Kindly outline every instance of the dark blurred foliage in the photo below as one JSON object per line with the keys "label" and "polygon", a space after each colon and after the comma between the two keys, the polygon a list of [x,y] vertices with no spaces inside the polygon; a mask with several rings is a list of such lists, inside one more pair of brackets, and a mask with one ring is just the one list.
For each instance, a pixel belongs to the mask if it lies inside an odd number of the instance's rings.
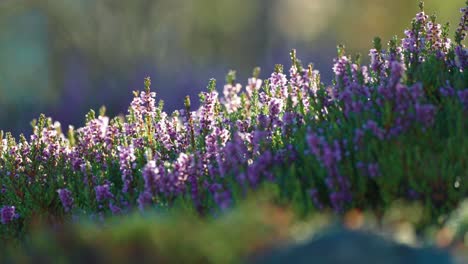
{"label": "dark blurred foliage", "polygon": [[[275,63],[289,64],[289,49],[296,48],[306,64],[312,61],[321,72],[325,82],[331,79],[330,62],[335,55],[337,43],[344,43],[352,53],[357,52],[366,54],[371,45],[368,40],[378,34],[386,41],[396,34],[402,36],[401,28],[409,27],[408,22],[417,10],[417,0],[352,0],[166,0],[1,0],[0,5],[0,130],[30,134],[29,121],[43,112],[66,125],[82,126],[84,114],[91,108],[95,109],[106,104],[110,116],[125,112],[134,90],[141,89],[145,75],[151,76],[159,98],[164,100],[168,111],[181,108],[184,96],[189,93],[196,103],[196,94],[206,86],[209,78],[216,78],[221,84],[228,69],[235,69],[240,80],[247,80],[254,66],[261,66],[264,70],[261,77],[266,78]],[[453,29],[459,18],[460,0],[426,0],[426,13],[438,12],[440,21],[450,21]]]}
{"label": "dark blurred foliage", "polygon": [[[466,263],[467,258],[468,240],[462,236],[468,222],[468,199],[450,216],[444,228],[427,227],[426,233],[411,242],[401,238],[414,236],[414,226],[418,221],[411,214],[422,209],[416,204],[397,203],[385,214],[381,224],[377,224],[374,214],[370,212],[348,213],[342,218],[325,212],[312,215],[305,219],[296,218],[290,208],[279,207],[269,202],[268,193],[262,193],[243,202],[235,209],[215,219],[201,219],[182,209],[170,212],[148,212],[143,215],[135,213],[124,217],[113,217],[104,224],[96,219],[92,220],[81,219],[75,223],[70,223],[52,228],[39,224],[29,239],[18,245],[10,243],[3,247],[0,256],[0,263],[266,263],[325,263],[329,264],[344,263],[426,263],[451,264]],[[458,237],[450,232],[460,232]]]}
{"label": "dark blurred foliage", "polygon": [[307,243],[284,249],[280,248],[260,260],[252,263],[270,264],[291,263],[304,264],[313,262],[324,264],[336,264],[340,263],[357,264],[367,264],[376,263],[387,264],[398,263],[431,264],[453,264],[455,263],[447,252],[441,251],[431,248],[415,248],[389,241],[370,233],[339,230],[330,232],[315,240],[307,241]]}

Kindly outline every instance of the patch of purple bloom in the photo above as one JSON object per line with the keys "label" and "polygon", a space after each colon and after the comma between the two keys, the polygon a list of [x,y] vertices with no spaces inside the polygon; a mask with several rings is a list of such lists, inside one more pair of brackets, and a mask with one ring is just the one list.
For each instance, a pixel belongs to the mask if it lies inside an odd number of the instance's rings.
{"label": "patch of purple bloom", "polygon": [[8,224],[16,218],[18,217],[18,214],[15,213],[15,207],[13,206],[5,206],[0,209],[0,219],[2,224]]}

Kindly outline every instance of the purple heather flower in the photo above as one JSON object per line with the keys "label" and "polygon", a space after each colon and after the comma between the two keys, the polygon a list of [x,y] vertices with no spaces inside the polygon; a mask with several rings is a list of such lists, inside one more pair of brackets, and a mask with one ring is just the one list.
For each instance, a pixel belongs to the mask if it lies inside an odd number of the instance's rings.
{"label": "purple heather flower", "polygon": [[346,56],[342,56],[342,57],[334,59],[335,63],[334,62],[333,70],[336,76],[342,76],[346,74],[346,65],[347,65],[349,60]]}
{"label": "purple heather flower", "polygon": [[364,172],[365,167],[366,167],[364,162],[360,161],[357,161],[356,163],[356,167],[358,170],[362,172],[363,170]]}
{"label": "purple heather flower", "polygon": [[[348,178],[344,176],[340,175],[337,175],[336,178],[336,180],[339,186],[339,189],[345,191],[349,190],[349,189],[351,186],[351,184]],[[347,198],[350,198],[346,195],[345,194],[345,198],[347,201],[351,201]],[[336,173],[338,173],[337,171]]]}
{"label": "purple heather flower", "polygon": [[364,135],[365,135],[363,130],[358,128],[356,130],[355,128],[355,133],[353,141],[356,150],[361,146],[362,146],[363,139]]}
{"label": "purple heather flower", "polygon": [[326,144],[323,147],[323,152],[321,157],[320,158],[327,169],[331,169],[336,163],[336,157],[333,149],[330,145]]}
{"label": "purple heather flower", "polygon": [[134,112],[133,113],[136,117],[136,118],[141,120],[143,117],[142,112],[143,110],[141,104],[142,106],[142,101],[140,97],[134,97],[130,105],[130,109]]}
{"label": "purple heather flower", "polygon": [[375,72],[379,72],[381,71],[383,66],[383,62],[381,57],[380,52],[375,49],[370,49],[369,53],[370,59],[370,69],[371,69]]}
{"label": "purple heather flower", "polygon": [[330,189],[334,189],[335,187],[335,179],[334,181],[333,177],[327,176],[325,179],[325,183],[329,190]]}
{"label": "purple heather flower", "polygon": [[402,39],[402,45],[403,49],[412,53],[417,51],[417,40],[415,34],[412,30],[405,30],[404,33],[406,37]]}
{"label": "purple heather flower", "polygon": [[258,127],[262,129],[260,130],[264,130],[270,127],[271,123],[271,122],[270,118],[266,115],[262,114],[259,114],[257,118],[258,123]]}
{"label": "purple heather flower", "polygon": [[369,177],[374,178],[380,175],[379,167],[378,163],[372,163],[368,164],[368,173]]}
{"label": "purple heather flower", "polygon": [[0,219],[2,223],[3,224],[5,225],[9,223],[15,219],[18,215],[15,212],[15,207],[13,206],[4,206],[0,211]]}
{"label": "purple heather flower", "polygon": [[415,107],[417,120],[426,127],[426,128],[431,126],[434,122],[435,112],[436,114],[436,108],[434,105],[430,104],[423,104],[425,105],[416,104]]}
{"label": "purple heather flower", "polygon": [[324,139],[313,132],[312,131],[308,131],[306,138],[307,143],[309,147],[313,154],[317,157],[319,157],[322,145],[325,144]]}
{"label": "purple heather flower", "polygon": [[455,91],[452,87],[448,86],[444,87],[441,87],[439,90],[442,96],[447,97],[451,97],[455,95]]}
{"label": "purple heather flower", "polygon": [[320,201],[319,194],[318,190],[315,188],[311,189],[310,189],[308,193],[312,200],[316,208],[320,210],[323,210],[324,206],[322,202]]}
{"label": "purple heather flower", "polygon": [[464,7],[460,9],[461,14],[462,12],[462,18],[461,16],[459,24],[456,30],[456,35],[458,39],[457,41],[462,42],[465,40],[467,34],[466,31],[468,31],[468,7]]}
{"label": "purple heather flower", "polygon": [[456,46],[455,49],[455,53],[457,58],[456,63],[460,70],[466,70],[466,69],[468,66],[468,49],[461,46]]}
{"label": "purple heather flower", "polygon": [[397,61],[392,61],[390,65],[391,71],[389,78],[389,85],[394,85],[399,82],[402,76],[405,71],[405,66],[404,64]]}
{"label": "purple heather flower", "polygon": [[339,213],[343,211],[344,207],[345,199],[345,193],[339,191],[335,191],[330,193],[329,197],[332,207],[335,211]]}
{"label": "purple heather flower", "polygon": [[344,56],[342,56],[342,57],[334,59],[334,63],[333,70],[335,74],[335,78],[338,84],[341,82],[342,85],[347,86],[349,85],[351,80],[346,71],[347,71],[347,67],[350,63],[348,57]]}
{"label": "purple heather flower", "polygon": [[208,188],[210,192],[214,193],[222,190],[223,188],[221,184],[217,183],[212,183],[214,184],[211,184]]}
{"label": "purple heather flower", "polygon": [[110,191],[110,185],[108,184],[104,184],[95,187],[96,199],[99,202],[104,201],[102,200],[112,199],[114,198],[113,194]]}
{"label": "purple heather flower", "polygon": [[284,113],[283,118],[283,125],[286,126],[293,125],[296,117],[296,113],[294,112],[288,111]]}
{"label": "purple heather flower", "polygon": [[144,211],[145,207],[150,205],[152,202],[152,198],[153,198],[152,194],[148,191],[141,192],[138,198],[138,202],[139,208],[141,211]]}
{"label": "purple heather flower", "polygon": [[278,98],[271,98],[271,99],[268,106],[269,106],[269,110],[270,116],[274,119],[276,119],[283,107],[283,100]]}
{"label": "purple heather flower", "polygon": [[465,90],[461,90],[457,92],[458,97],[460,101],[464,107],[464,108],[468,110],[468,89],[463,89]]}
{"label": "purple heather flower", "polygon": [[273,161],[273,156],[271,152],[269,151],[265,151],[250,165],[248,166],[247,171],[247,178],[249,181],[250,185],[254,188],[259,184],[262,176],[267,176],[269,175],[265,175],[268,169],[272,166]]}
{"label": "purple heather flower", "polygon": [[73,200],[72,194],[68,189],[62,188],[64,189],[58,189],[57,191],[62,204],[66,212],[70,211],[73,205],[74,199]]}
{"label": "purple heather flower", "polygon": [[214,199],[216,203],[220,208],[222,210],[226,210],[230,206],[232,202],[232,198],[230,192],[226,190],[222,190],[214,193]]}
{"label": "purple heather flower", "polygon": [[420,194],[415,190],[410,188],[407,192],[407,197],[410,199],[415,200],[420,198]]}
{"label": "purple heather flower", "polygon": [[375,121],[371,120],[368,120],[366,124],[365,124],[363,128],[371,131],[375,136],[381,140],[385,139],[384,138],[384,130],[378,127],[378,125]]}

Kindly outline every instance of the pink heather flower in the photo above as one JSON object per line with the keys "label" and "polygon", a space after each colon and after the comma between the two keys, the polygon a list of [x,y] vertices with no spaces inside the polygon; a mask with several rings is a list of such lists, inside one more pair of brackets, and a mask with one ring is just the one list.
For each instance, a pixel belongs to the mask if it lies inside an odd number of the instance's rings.
{"label": "pink heather flower", "polygon": [[155,99],[156,93],[154,92],[149,92],[141,91],[140,94],[141,102],[142,106],[141,110],[143,111],[141,112],[143,115],[147,115],[153,117],[154,117],[156,113]]}
{"label": "pink heather flower", "polygon": [[370,80],[368,67],[364,65],[362,66],[361,67],[361,73],[363,78],[364,84],[367,84]]}
{"label": "pink heather flower", "polygon": [[238,83],[234,85],[230,84],[226,84],[224,87],[223,92],[224,97],[222,101],[226,107],[229,113],[237,111],[241,105],[241,99],[238,95],[242,87],[239,83]]}
{"label": "pink heather flower", "polygon": [[124,193],[128,191],[130,184],[132,180],[133,167],[133,163],[136,159],[135,152],[133,144],[131,144],[131,145],[127,147],[123,146],[119,146],[118,148],[119,154],[119,158],[120,170],[122,174],[122,180],[124,183],[123,190],[122,190]]}
{"label": "pink heather flower", "polygon": [[287,79],[285,74],[281,73],[273,72],[275,73],[272,73],[270,78],[269,79],[270,85],[273,90],[274,91],[278,89],[279,88],[285,87],[287,83]]}
{"label": "pink heather flower", "polygon": [[417,21],[423,25],[425,25],[427,20],[428,20],[428,15],[424,14],[426,13],[422,11],[422,12],[417,13],[415,18],[416,20]]}
{"label": "pink heather flower", "polygon": [[205,96],[205,100],[203,103],[200,108],[199,118],[200,122],[200,127],[201,131],[207,131],[207,132],[213,129],[216,114],[215,113],[215,107],[218,102],[218,92],[214,91],[210,92],[201,93]]}
{"label": "pink heather flower", "polygon": [[258,91],[261,87],[262,83],[262,81],[261,79],[253,78],[249,78],[248,81],[248,85],[246,86],[246,90],[249,97],[252,97],[254,91]]}
{"label": "pink heather flower", "polygon": [[156,94],[155,92],[149,92],[141,91],[139,95],[133,98],[130,108],[137,119],[141,121],[144,117],[145,116],[155,117],[156,112],[155,99],[153,98],[157,95]]}
{"label": "pink heather flower", "polygon": [[142,170],[142,175],[144,180],[145,186],[145,190],[149,192],[153,192],[152,191],[156,186],[156,184],[160,177],[164,169],[160,170],[161,169],[157,167],[156,162],[155,160],[150,160],[145,166]]}
{"label": "pink heather flower", "polygon": [[430,22],[428,22],[426,26],[426,38],[429,43],[431,43],[431,48],[434,49],[438,49],[442,48],[442,40],[441,38],[442,34],[441,25],[436,23]]}
{"label": "pink heather flower", "polygon": [[130,108],[137,119],[140,120],[144,117],[143,116],[142,111],[143,113],[142,101],[140,97],[134,97],[130,105]]}

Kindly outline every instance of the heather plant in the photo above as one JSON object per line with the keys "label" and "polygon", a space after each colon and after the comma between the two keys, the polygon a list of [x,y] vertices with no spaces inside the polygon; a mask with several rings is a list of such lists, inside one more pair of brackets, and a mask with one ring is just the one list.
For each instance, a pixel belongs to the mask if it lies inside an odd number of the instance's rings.
{"label": "heather plant", "polygon": [[375,37],[369,65],[364,65],[359,57],[347,55],[344,46],[340,45],[333,66],[335,77],[331,84],[323,83],[312,65],[304,66],[291,50],[291,67],[286,74],[282,65],[277,65],[268,80],[259,79],[260,69],[255,69],[245,88],[238,82],[234,70],[228,73],[221,98],[218,93],[215,80],[210,80],[206,91],[199,94],[200,108],[194,109],[191,103],[192,98],[186,97],[183,109],[167,114],[163,109],[164,101],[157,102],[149,77],[144,80],[144,91],[136,91],[126,115],[110,118],[105,115],[105,108],[87,113],[84,127],[63,132],[60,124],[42,115],[32,122],[33,132],[29,139],[22,135],[17,139],[9,133],[0,133],[1,238],[5,240],[25,234],[39,221],[55,225],[85,216],[104,220],[108,216],[129,213],[134,210],[146,211],[184,208],[201,216],[214,217],[234,206],[251,192],[264,187],[275,193],[274,199],[277,204],[292,204],[299,215],[330,209],[340,214],[352,208],[373,209],[380,216],[395,199],[417,200],[425,204],[426,221],[420,225],[433,224],[440,215],[450,212],[468,195],[467,175],[468,167],[468,51],[464,44],[468,23],[468,6],[461,9],[462,16],[453,41],[449,38],[448,27],[438,24],[436,16],[426,16],[421,3],[421,10],[413,20],[403,39],[392,38],[385,49],[381,39]]}

